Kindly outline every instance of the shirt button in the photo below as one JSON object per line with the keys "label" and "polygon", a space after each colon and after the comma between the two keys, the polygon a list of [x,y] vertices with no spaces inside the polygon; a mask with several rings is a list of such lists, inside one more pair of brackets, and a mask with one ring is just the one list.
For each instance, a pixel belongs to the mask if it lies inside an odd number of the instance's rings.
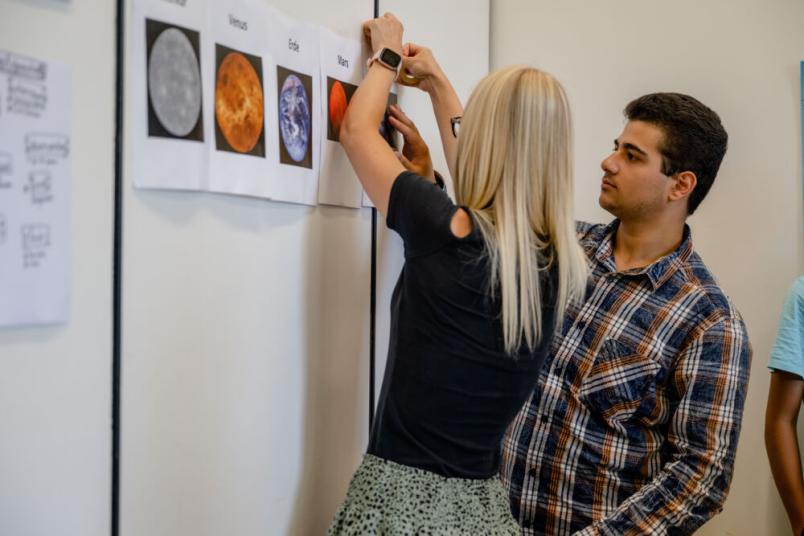
{"label": "shirt button", "polygon": [[528,471],[528,474],[531,478],[535,478],[536,476],[536,469],[537,468],[533,467]]}
{"label": "shirt button", "polygon": [[548,415],[544,414],[543,413],[540,417],[540,418],[543,423],[547,423],[550,421],[550,417]]}

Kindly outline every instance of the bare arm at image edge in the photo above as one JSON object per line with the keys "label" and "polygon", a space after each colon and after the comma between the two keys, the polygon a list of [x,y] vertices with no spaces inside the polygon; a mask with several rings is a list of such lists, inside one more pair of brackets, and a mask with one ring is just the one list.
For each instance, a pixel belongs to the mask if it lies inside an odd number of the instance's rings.
{"label": "bare arm at image edge", "polygon": [[793,534],[798,535],[804,531],[804,483],[797,434],[797,421],[804,393],[804,308],[804,277],[793,284],[785,300],[777,335],[768,365],[772,372],[765,417],[765,445],[775,483],[787,513]]}
{"label": "bare arm at image edge", "polygon": [[785,507],[794,535],[800,535],[804,529],[804,483],[796,426],[804,392],[804,379],[794,374],[783,371],[776,371],[772,374],[766,412],[765,427],[765,444],[774,480]]}

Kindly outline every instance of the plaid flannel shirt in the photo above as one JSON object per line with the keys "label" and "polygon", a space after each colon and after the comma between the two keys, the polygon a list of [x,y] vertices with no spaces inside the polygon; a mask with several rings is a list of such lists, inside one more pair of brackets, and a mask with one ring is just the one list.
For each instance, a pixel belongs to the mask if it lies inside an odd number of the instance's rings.
{"label": "plaid flannel shirt", "polygon": [[583,535],[690,534],[722,509],[730,484],[749,375],[751,348],[741,318],[692,247],[689,228],[685,226],[683,242],[678,249],[647,267],[618,273],[613,259],[612,238],[619,222],[606,225],[579,224],[579,236],[592,270],[584,302],[571,306],[553,343],[534,392],[510,426],[503,441],[501,476],[511,498],[512,510],[526,535]]}

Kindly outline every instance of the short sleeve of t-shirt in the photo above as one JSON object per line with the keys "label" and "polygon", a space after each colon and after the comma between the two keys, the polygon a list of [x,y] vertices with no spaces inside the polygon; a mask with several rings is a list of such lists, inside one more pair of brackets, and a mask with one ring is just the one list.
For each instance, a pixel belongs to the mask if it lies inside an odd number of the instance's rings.
{"label": "short sleeve of t-shirt", "polygon": [[396,231],[404,240],[406,257],[430,253],[437,250],[455,238],[450,228],[451,220],[457,208],[447,194],[436,185],[413,173],[407,171],[400,174],[393,183],[390,195],[386,222],[388,227]]}
{"label": "short sleeve of t-shirt", "polygon": [[789,291],[785,301],[776,339],[768,366],[772,370],[779,370],[789,372],[804,378],[804,277],[800,277],[793,285]]}

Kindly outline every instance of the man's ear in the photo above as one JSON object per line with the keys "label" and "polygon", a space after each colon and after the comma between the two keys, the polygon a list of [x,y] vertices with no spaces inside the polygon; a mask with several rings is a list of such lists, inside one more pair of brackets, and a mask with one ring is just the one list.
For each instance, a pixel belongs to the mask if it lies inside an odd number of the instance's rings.
{"label": "man's ear", "polygon": [[674,175],[672,184],[668,196],[668,201],[677,201],[689,197],[697,184],[697,178],[694,172],[690,171],[683,171]]}

